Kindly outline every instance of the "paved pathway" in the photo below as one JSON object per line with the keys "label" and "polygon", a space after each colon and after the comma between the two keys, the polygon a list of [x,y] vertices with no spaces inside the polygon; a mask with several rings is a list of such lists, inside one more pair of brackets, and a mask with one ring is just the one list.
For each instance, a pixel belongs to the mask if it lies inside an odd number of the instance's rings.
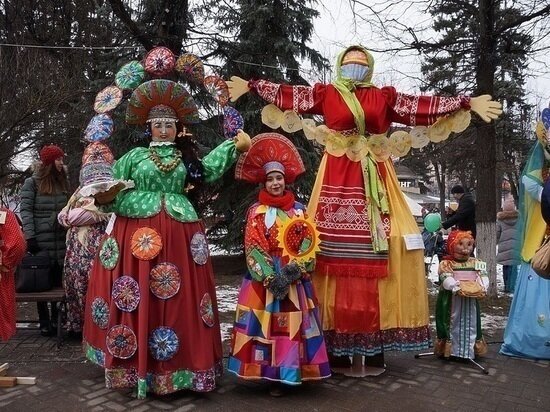
{"label": "paved pathway", "polygon": [[[311,383],[290,389],[284,398],[269,397],[267,385],[240,381],[226,373],[215,391],[205,395],[185,391],[162,397],[150,396],[144,400],[137,400],[130,389],[118,391],[106,389],[102,370],[83,359],[79,342],[66,341],[61,349],[57,349],[55,338],[42,338],[36,330],[21,329],[13,340],[0,344],[0,363],[10,362],[10,375],[38,377],[35,386],[17,386],[13,388],[0,388],[0,411],[16,412],[21,411],[130,411],[134,412],[171,410],[182,411],[374,411],[424,412],[431,411],[550,411],[550,362],[515,359],[498,355],[503,330],[497,321],[491,330],[485,330],[489,345],[489,354],[480,361],[490,372],[489,376],[482,374],[472,365],[456,362],[446,362],[433,357],[415,359],[412,353],[390,353],[386,354],[387,372],[381,376],[353,379],[338,375],[319,383]],[[219,279],[218,294],[220,305],[222,328],[229,330],[233,316],[236,288],[241,278],[233,276]],[[22,305],[19,309],[21,319],[34,316],[34,305]],[[500,309],[505,301],[500,300],[486,309]]]}

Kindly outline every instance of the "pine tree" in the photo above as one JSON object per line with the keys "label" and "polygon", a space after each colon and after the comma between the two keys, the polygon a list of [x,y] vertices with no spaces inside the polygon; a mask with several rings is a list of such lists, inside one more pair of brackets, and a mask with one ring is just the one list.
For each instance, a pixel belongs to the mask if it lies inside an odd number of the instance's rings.
{"label": "pine tree", "polygon": [[[313,7],[316,1],[269,1],[237,0],[232,2],[208,2],[199,12],[208,14],[222,33],[231,33],[230,40],[220,36],[210,40],[211,57],[223,59],[218,73],[225,78],[235,75],[245,78],[263,78],[282,83],[307,84],[301,72],[302,61],[306,61],[315,69],[320,71],[327,67],[327,62],[318,52],[307,46],[313,32],[313,19],[319,14]],[[214,201],[210,203],[210,213],[222,217],[210,232],[216,244],[228,250],[240,250],[242,243],[242,234],[246,210],[257,200],[257,189],[249,184],[235,181],[232,173],[228,172],[220,183],[209,194],[216,193]],[[304,162],[307,171],[293,187],[300,201],[307,202],[315,177],[321,152],[300,131],[288,136],[297,147]],[[249,94],[241,98],[235,106],[243,116],[245,121],[245,131],[253,136],[259,133],[274,131],[261,124],[260,112],[265,103],[258,98]],[[281,130],[276,130],[277,133],[287,134]]]}
{"label": "pine tree", "polygon": [[[468,0],[462,1],[436,0],[430,10],[435,19],[433,27],[441,35],[437,42],[416,42],[415,46],[428,54],[428,58],[423,66],[423,71],[433,89],[454,94],[459,91],[470,92],[477,95],[490,94],[496,99],[505,102],[506,113],[496,125],[488,125],[476,120],[472,128],[476,140],[468,154],[475,162],[476,195],[478,205],[476,217],[478,224],[478,250],[492,272],[490,294],[496,296],[495,233],[496,206],[500,199],[501,175],[497,177],[497,167],[501,174],[505,168],[503,164],[497,164],[497,147],[515,156],[523,154],[527,132],[525,126],[525,112],[529,110],[523,90],[527,57],[532,50],[534,39],[528,31],[522,28],[522,24],[550,14],[550,6],[540,7],[536,10],[526,10],[515,4],[508,5],[499,1],[485,0]],[[459,136],[452,144],[461,145]],[[455,156],[451,150],[445,156]],[[513,164],[507,164],[509,170]]]}

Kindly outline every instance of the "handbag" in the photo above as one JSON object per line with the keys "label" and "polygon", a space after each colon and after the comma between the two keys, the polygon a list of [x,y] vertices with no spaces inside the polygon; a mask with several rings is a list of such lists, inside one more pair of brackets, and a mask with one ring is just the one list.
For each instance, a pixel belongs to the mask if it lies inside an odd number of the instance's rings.
{"label": "handbag", "polygon": [[27,293],[49,291],[53,286],[53,281],[51,271],[51,263],[49,255],[46,251],[41,251],[34,255],[27,253],[18,267],[16,271],[15,280],[17,293]]}
{"label": "handbag", "polygon": [[550,236],[548,236],[543,243],[537,250],[531,260],[531,266],[534,271],[541,277],[548,280],[550,279]]}

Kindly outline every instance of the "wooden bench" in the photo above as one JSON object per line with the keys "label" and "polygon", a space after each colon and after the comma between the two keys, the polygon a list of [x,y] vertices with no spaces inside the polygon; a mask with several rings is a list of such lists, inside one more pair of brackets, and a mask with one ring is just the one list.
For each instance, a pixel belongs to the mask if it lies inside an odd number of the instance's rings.
{"label": "wooden bench", "polygon": [[[66,309],[66,296],[64,288],[60,287],[56,287],[48,291],[27,293],[16,293],[16,302],[57,302],[58,315],[57,316],[57,347],[60,347],[62,340],[62,326],[63,314]],[[32,320],[18,321],[20,323],[33,323],[36,322]]]}

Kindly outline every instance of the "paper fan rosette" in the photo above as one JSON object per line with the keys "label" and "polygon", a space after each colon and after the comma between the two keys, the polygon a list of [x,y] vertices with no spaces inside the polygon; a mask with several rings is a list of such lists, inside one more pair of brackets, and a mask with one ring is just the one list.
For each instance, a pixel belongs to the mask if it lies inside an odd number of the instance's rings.
{"label": "paper fan rosette", "polygon": [[157,76],[160,77],[169,74],[174,68],[176,61],[175,57],[171,50],[165,47],[160,46],[153,49],[148,52],[145,58],[144,67],[147,72],[153,76]]}
{"label": "paper fan rosette", "polygon": [[265,166],[276,161],[284,167],[285,183],[293,183],[296,177],[305,171],[303,162],[296,148],[289,139],[278,133],[270,132],[260,134],[251,139],[251,145],[249,150],[241,155],[236,163],[235,176],[238,179],[247,181],[251,183],[261,183],[265,182],[266,176]]}
{"label": "paper fan rosette", "polygon": [[223,130],[224,136],[228,139],[234,138],[237,134],[239,129],[244,129],[244,121],[241,115],[237,110],[230,106],[226,106],[223,110],[224,114],[223,126]]}
{"label": "paper fan rosette", "polygon": [[180,84],[169,80],[161,79],[154,79],[144,83],[135,89],[130,98],[126,114],[126,122],[129,124],[145,124],[148,118],[148,115],[151,108],[158,105],[165,105],[170,107],[175,110],[178,118],[182,123],[187,124],[198,123],[199,119],[197,107],[192,97],[186,89]]}
{"label": "paper fan rosette", "polygon": [[294,261],[298,263],[307,263],[315,258],[316,252],[320,251],[319,245],[320,241],[319,233],[316,228],[316,226],[311,217],[306,218],[301,214],[285,220],[279,228],[277,239],[282,250],[282,255],[289,257],[290,261]]}
{"label": "paper fan rosette", "polygon": [[230,96],[227,84],[223,79],[218,76],[211,75],[206,77],[203,82],[204,86],[209,93],[216,101],[219,105],[223,107],[229,102]]}
{"label": "paper fan rosette", "polygon": [[130,62],[121,67],[121,69],[116,73],[115,78],[115,83],[119,88],[124,89],[133,89],[140,85],[143,80],[145,76],[145,70],[142,64],[138,61],[130,61]]}
{"label": "paper fan rosette", "polygon": [[89,142],[101,141],[111,136],[114,126],[112,118],[107,114],[104,113],[95,115],[90,121],[85,131],[84,135],[84,139]]}
{"label": "paper fan rosette", "polygon": [[205,74],[204,70],[204,66],[202,62],[199,57],[193,54],[189,53],[185,53],[178,58],[175,65],[175,70],[188,80],[197,84],[203,83]]}
{"label": "paper fan rosette", "polygon": [[111,111],[117,107],[121,101],[123,96],[123,92],[119,87],[115,86],[108,86],[99,92],[96,96],[94,106],[94,110],[99,114]]}

